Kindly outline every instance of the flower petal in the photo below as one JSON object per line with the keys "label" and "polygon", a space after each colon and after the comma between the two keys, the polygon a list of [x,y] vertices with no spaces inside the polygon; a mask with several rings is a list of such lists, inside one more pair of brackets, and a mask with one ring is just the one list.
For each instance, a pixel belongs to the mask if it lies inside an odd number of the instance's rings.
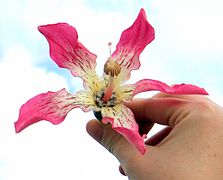
{"label": "flower petal", "polygon": [[95,103],[95,100],[93,98],[94,95],[93,92],[89,91],[85,91],[81,90],[82,91],[77,92],[73,97],[74,102],[72,103],[79,107],[85,112],[87,112],[91,110],[98,110],[98,108]]}
{"label": "flower petal", "polygon": [[134,96],[139,93],[149,91],[155,90],[170,94],[197,94],[208,95],[208,94],[205,89],[199,87],[194,85],[188,84],[180,84],[172,86],[168,86],[168,85],[162,82],[155,80],[148,79],[145,79],[141,80],[136,83],[135,84],[135,89],[133,93],[133,97]]}
{"label": "flower petal", "polygon": [[132,144],[138,149],[141,154],[143,154],[145,153],[145,149],[144,140],[145,135],[141,136],[138,131],[138,125],[135,121],[134,116],[131,110],[122,104],[119,104],[114,107],[110,108],[102,108],[102,115],[103,117],[102,122],[106,124],[108,122],[112,124],[112,128],[122,135]]}
{"label": "flower petal", "polygon": [[38,29],[46,38],[49,44],[50,48],[50,55],[52,59],[56,62],[59,67],[65,68],[69,69],[74,76],[78,76],[82,78],[83,80],[88,82],[88,78],[93,75],[93,77],[96,73],[95,74],[96,59],[96,55],[92,53],[86,48],[78,41],[78,36],[77,32],[75,28],[65,23],[59,23],[57,24],[52,24],[40,26],[39,25]]}
{"label": "flower petal", "polygon": [[132,70],[136,70],[140,67],[139,56],[143,50],[146,46],[148,44],[155,38],[155,32],[153,27],[148,23],[144,9],[141,9],[139,13],[137,18],[131,27],[130,27],[124,31],[123,31],[119,42],[116,47],[116,51],[112,54],[112,58],[116,60],[119,64],[121,64],[123,68],[127,70],[127,75],[129,75],[125,78],[128,79]]}
{"label": "flower petal", "polygon": [[135,86],[133,85],[127,84],[129,85],[124,85],[118,88],[116,86],[115,93],[116,91],[117,101],[120,102],[124,100],[131,100],[133,96],[133,92],[135,88]]}
{"label": "flower petal", "polygon": [[40,94],[27,101],[20,109],[19,119],[15,122],[15,128],[17,133],[18,133],[30,125],[42,120],[46,120],[52,123],[53,124],[58,124],[62,122],[65,118],[68,112],[72,109],[81,106],[77,103],[75,104],[74,96],[68,93],[65,89],[61,89],[60,91],[56,92],[50,92]]}

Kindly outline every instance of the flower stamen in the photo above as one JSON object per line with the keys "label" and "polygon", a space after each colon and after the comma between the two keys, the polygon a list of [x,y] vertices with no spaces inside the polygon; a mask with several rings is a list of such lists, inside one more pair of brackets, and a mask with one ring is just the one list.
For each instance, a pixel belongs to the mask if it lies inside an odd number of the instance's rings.
{"label": "flower stamen", "polygon": [[104,67],[104,71],[106,75],[110,75],[111,77],[118,76],[118,75],[121,71],[121,67],[120,64],[119,64],[114,60],[111,58],[109,58],[105,64]]}
{"label": "flower stamen", "polygon": [[104,70],[105,74],[109,76],[108,79],[109,77],[108,82],[108,84],[105,90],[105,96],[103,97],[103,101],[106,102],[111,98],[115,84],[114,83],[114,78],[119,75],[120,71],[121,73],[121,68],[120,64],[118,64],[115,60],[110,57],[107,61],[104,66]]}

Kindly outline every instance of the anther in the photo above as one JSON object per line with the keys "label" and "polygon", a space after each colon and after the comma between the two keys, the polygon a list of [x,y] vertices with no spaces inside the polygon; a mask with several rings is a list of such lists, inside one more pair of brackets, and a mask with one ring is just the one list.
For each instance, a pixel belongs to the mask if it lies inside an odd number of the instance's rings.
{"label": "anther", "polygon": [[104,66],[104,70],[105,74],[109,75],[113,77],[118,75],[120,73],[121,69],[120,63],[119,65],[116,61],[112,60],[114,59],[109,58],[105,64]]}

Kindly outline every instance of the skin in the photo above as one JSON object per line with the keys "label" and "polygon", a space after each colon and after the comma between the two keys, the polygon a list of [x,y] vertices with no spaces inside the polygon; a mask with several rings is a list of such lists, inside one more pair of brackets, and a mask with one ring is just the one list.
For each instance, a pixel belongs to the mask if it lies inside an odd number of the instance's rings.
{"label": "skin", "polygon": [[166,125],[166,128],[146,141],[146,153],[142,155],[126,140],[112,129],[109,125],[105,125],[96,120],[92,120],[87,123],[87,132],[97,141],[113,154],[120,161],[120,172],[126,175],[131,180],[189,180],[222,180],[223,174],[223,108],[219,106],[206,97],[197,95],[169,95],[160,93],[149,99],[137,99],[131,102],[126,102],[126,105],[133,111],[141,132],[147,134],[152,127],[154,123]]}

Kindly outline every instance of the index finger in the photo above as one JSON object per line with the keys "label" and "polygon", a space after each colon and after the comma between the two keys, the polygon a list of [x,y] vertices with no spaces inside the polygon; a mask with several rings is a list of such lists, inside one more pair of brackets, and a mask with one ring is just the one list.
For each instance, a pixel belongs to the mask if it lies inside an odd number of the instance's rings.
{"label": "index finger", "polygon": [[173,95],[165,93],[158,93],[152,97],[155,98],[175,98],[182,99],[195,102],[209,102],[211,101],[207,96],[203,95],[192,95],[186,94],[182,95],[178,94],[177,96],[177,94]]}
{"label": "index finger", "polygon": [[190,113],[192,106],[190,105],[194,102],[188,100],[176,98],[150,98],[148,99],[134,99],[133,101],[124,103],[133,111],[133,112],[137,121],[142,121],[140,120],[147,121],[152,121],[152,122],[173,127],[174,127],[175,123],[181,119],[178,118],[181,118],[184,113]]}

